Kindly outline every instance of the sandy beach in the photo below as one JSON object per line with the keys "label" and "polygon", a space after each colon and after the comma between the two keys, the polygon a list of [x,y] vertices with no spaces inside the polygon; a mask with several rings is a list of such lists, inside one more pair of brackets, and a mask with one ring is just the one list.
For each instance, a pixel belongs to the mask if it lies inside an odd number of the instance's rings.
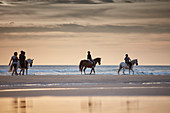
{"label": "sandy beach", "polygon": [[43,96],[169,96],[170,94],[170,76],[168,75],[157,75],[159,76],[151,75],[98,75],[62,75],[37,76],[29,75],[27,76],[0,76],[0,97],[22,97]]}
{"label": "sandy beach", "polygon": [[39,113],[48,113],[46,112],[55,113],[57,112],[62,113],[68,113],[72,112],[77,113],[114,113],[112,112],[121,113],[138,113],[169,113],[170,97],[170,75],[157,75],[159,76],[151,75],[91,75],[46,75],[43,76],[37,75],[36,76],[30,75],[27,76],[0,76],[0,113],[8,112],[11,113],[30,113],[34,112]]}

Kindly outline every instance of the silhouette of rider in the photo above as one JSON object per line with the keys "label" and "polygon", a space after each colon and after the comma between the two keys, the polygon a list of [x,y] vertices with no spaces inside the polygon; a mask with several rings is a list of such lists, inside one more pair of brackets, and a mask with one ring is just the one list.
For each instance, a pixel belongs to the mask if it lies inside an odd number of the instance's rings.
{"label": "silhouette of rider", "polygon": [[92,57],[91,56],[90,51],[88,51],[87,59],[91,61],[92,61]]}
{"label": "silhouette of rider", "polygon": [[91,56],[90,51],[88,51],[87,59],[92,63],[93,66],[94,63]]}
{"label": "silhouette of rider", "polygon": [[128,54],[126,54],[124,59],[126,64],[130,67],[128,68],[131,69],[132,65],[131,60],[128,56]]}

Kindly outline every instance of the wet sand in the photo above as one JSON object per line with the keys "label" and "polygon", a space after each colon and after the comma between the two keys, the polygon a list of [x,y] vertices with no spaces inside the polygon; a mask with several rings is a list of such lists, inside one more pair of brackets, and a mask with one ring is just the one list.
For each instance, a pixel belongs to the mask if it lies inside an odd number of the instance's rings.
{"label": "wet sand", "polygon": [[48,113],[46,112],[53,113],[169,113],[170,109],[169,104],[170,106],[170,97],[165,97],[159,96],[155,98],[156,97],[142,97],[144,96],[136,97],[137,96],[131,97],[121,96],[93,97],[50,97],[47,96],[43,97],[39,97],[19,98],[1,98],[0,101],[0,113],[8,112],[9,113]]}
{"label": "wet sand", "polygon": [[0,113],[8,112],[9,113],[48,113],[46,112],[54,113],[90,113],[138,113],[169,113],[170,109],[169,107],[170,103],[170,75],[162,75],[158,76],[152,75],[98,75],[66,75],[44,76],[35,76],[30,75],[26,76],[0,76]]}
{"label": "wet sand", "polygon": [[170,76],[168,75],[157,75],[159,76],[151,75],[98,75],[60,75],[38,76],[28,75],[26,76],[0,76],[0,97],[23,97],[44,96],[169,96],[170,94]]}

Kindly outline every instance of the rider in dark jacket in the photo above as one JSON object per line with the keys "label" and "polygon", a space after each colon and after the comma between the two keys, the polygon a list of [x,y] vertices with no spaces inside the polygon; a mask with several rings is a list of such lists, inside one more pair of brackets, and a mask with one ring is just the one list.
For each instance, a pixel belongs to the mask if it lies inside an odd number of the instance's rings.
{"label": "rider in dark jacket", "polygon": [[131,70],[132,65],[131,60],[128,56],[128,54],[124,55],[126,56],[124,59],[126,64],[128,65]]}
{"label": "rider in dark jacket", "polygon": [[88,52],[87,59],[93,62],[90,52],[89,50]]}
{"label": "rider in dark jacket", "polygon": [[93,61],[89,50],[88,52],[87,59],[90,61],[93,66],[94,66],[94,61]]}

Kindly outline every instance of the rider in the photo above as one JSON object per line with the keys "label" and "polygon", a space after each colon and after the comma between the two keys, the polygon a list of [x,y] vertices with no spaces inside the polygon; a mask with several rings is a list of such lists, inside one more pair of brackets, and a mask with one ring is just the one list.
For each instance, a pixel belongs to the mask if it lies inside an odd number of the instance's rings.
{"label": "rider", "polygon": [[87,58],[93,65],[93,61],[89,50],[88,52]]}
{"label": "rider", "polygon": [[132,63],[131,62],[131,60],[128,56],[128,54],[124,55],[126,56],[124,59],[126,64],[128,65],[131,70]]}

